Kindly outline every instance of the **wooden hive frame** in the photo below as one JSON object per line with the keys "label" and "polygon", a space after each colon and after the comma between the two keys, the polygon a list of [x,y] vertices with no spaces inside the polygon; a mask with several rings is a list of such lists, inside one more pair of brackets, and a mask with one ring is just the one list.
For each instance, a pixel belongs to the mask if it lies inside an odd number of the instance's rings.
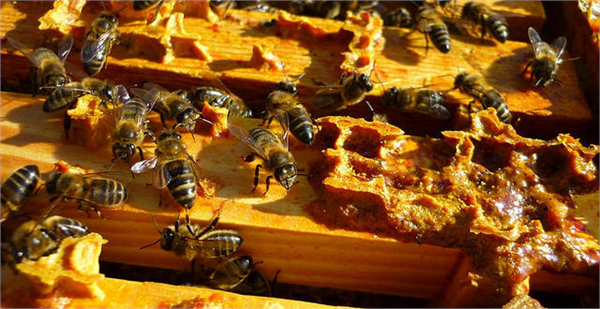
{"label": "wooden hive frame", "polygon": [[[300,182],[285,196],[282,188],[273,188],[267,197],[250,193],[252,174],[250,166],[234,160],[247,153],[247,149],[233,138],[213,140],[203,135],[195,145],[186,135],[191,154],[201,158],[203,173],[209,177],[218,177],[226,184],[212,201],[198,200],[191,214],[194,221],[207,222],[215,208],[223,206],[219,228],[236,228],[245,238],[244,251],[263,261],[259,268],[269,278],[279,269],[283,269],[278,280],[295,284],[333,287],[438,300],[462,274],[458,270],[466,262],[459,250],[406,243],[365,233],[330,229],[314,222],[302,208],[317,197],[308,182]],[[571,63],[565,63],[561,68],[562,88],[550,88],[539,91],[530,89],[518,74],[526,61],[527,42],[510,41],[505,44],[472,48],[480,39],[464,37],[453,41],[453,52],[446,56],[431,49],[426,58],[422,56],[424,41],[416,34],[404,40],[400,29],[385,29],[386,47],[375,57],[381,78],[399,85],[408,84],[418,86],[425,77],[432,83],[449,83],[441,76],[456,74],[456,67],[471,69],[485,76],[487,81],[505,94],[511,111],[522,120],[516,126],[518,133],[551,138],[564,129],[577,136],[585,133],[592,123],[592,114],[586,103]],[[213,32],[203,30],[214,26],[203,19],[185,17],[184,26],[189,36],[200,35],[212,58],[212,63],[189,56],[176,58],[164,65],[159,59],[131,58],[125,48],[116,46],[109,58],[109,66],[98,76],[128,85],[144,83],[149,75],[156,77],[151,80],[170,89],[199,85],[207,72],[214,72],[232,91],[252,102],[261,100],[283,76],[279,71],[262,72],[248,66],[252,45],[278,46],[273,52],[286,64],[287,73],[292,76],[307,73],[301,82],[301,96],[308,96],[318,88],[309,82],[312,78],[331,84],[338,80],[340,59],[332,64],[328,58],[331,51],[312,42],[274,37],[262,37],[256,27],[249,30],[238,22],[224,22]],[[56,147],[57,141],[64,141],[59,116],[43,114],[40,107],[44,98],[4,92],[0,96],[2,178],[24,164],[36,164],[47,173],[59,159],[96,171],[103,171],[112,157],[108,147],[93,152],[80,146],[66,144]],[[150,175],[143,175],[129,185],[133,196],[122,209],[103,211],[106,221],[94,217],[86,218],[71,208],[62,214],[78,218],[109,240],[101,256],[101,260],[175,269],[186,268],[189,264],[156,246],[139,252],[138,248],[155,240],[158,236],[148,213],[153,213],[161,227],[173,223],[174,207],[158,208],[158,193],[142,195],[150,179]],[[37,19],[42,10],[29,5],[2,2],[0,37],[13,36],[27,46],[42,46],[50,34],[37,31]],[[28,75],[29,60],[2,46],[2,88],[18,87],[19,78]],[[398,114],[391,117],[394,122],[406,122],[406,132],[435,135],[440,129],[449,128],[454,124],[447,122],[433,122],[431,127],[422,129],[422,118]],[[532,278],[532,289],[551,290],[564,289],[553,285],[557,275],[542,272]],[[308,167],[314,159],[307,147],[291,143],[300,166]],[[584,277],[575,278],[572,292],[585,292],[599,283]],[[234,11],[233,15],[252,24],[275,16]],[[333,33],[344,24],[340,22],[310,19],[317,25]],[[448,102],[453,107],[469,102],[466,97],[453,91]],[[522,15],[523,33],[526,25],[539,24],[539,15]],[[48,198],[42,191],[27,208],[45,205]],[[369,97],[379,111],[381,92],[377,88]],[[354,115],[367,114],[366,107],[357,106],[343,113]],[[140,26],[124,24],[119,29],[125,34],[135,32]],[[143,148],[149,156],[153,150],[153,143],[147,142]],[[67,61],[77,64],[79,55],[75,51]],[[96,11],[83,14],[82,19],[89,22]],[[460,300],[451,299],[442,304],[460,304]],[[491,51],[499,56],[500,61],[488,56]],[[568,98],[569,106],[556,104]],[[514,74],[515,78],[504,79],[505,74]],[[228,40],[222,40],[222,33],[228,33]],[[239,47],[232,42],[244,42]]]}

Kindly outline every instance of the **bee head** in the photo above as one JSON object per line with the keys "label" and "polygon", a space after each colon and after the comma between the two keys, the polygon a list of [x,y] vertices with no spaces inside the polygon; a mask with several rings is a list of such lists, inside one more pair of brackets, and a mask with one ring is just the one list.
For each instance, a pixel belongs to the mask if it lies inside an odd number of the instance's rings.
{"label": "bee head", "polygon": [[102,19],[108,21],[110,24],[109,24],[107,23],[103,23],[107,25],[105,26],[103,25],[102,27],[106,28],[107,31],[110,26],[111,23],[112,24],[118,23],[117,22],[117,20],[115,16],[107,12],[103,12],[99,15],[99,19]]}
{"label": "bee head", "polygon": [[283,81],[277,83],[275,88],[278,90],[294,94],[298,92],[297,87],[295,83],[291,81]]}
{"label": "bee head", "polygon": [[161,234],[162,234],[161,241],[161,247],[163,250],[170,251],[172,248],[176,233],[173,226],[170,226],[165,228]]}
{"label": "bee head", "polygon": [[127,163],[134,156],[136,149],[135,145],[134,145],[130,143],[115,143],[112,147],[114,158],[118,158]]}
{"label": "bee head", "polygon": [[181,124],[187,129],[191,132],[194,130],[196,122],[200,115],[195,109],[191,108],[187,108],[187,109],[177,115],[176,118],[177,122]]}
{"label": "bee head", "polygon": [[58,86],[58,87],[62,86],[67,83],[71,81],[70,80],[67,76],[60,74],[50,74],[45,77],[44,81],[44,85],[49,86]]}
{"label": "bee head", "polygon": [[373,84],[369,77],[365,74],[363,73],[358,76],[358,81],[362,87],[368,91],[371,91],[373,88]]}
{"label": "bee head", "polygon": [[251,271],[253,267],[253,260],[251,256],[249,255],[245,255],[237,258],[233,261],[233,262],[239,270],[243,273],[247,273]]}
{"label": "bee head", "polygon": [[181,135],[175,130],[165,130],[163,131],[162,131],[158,138],[158,141],[162,141],[169,138],[175,138],[180,140],[181,139]]}
{"label": "bee head", "polygon": [[546,87],[550,85],[555,79],[557,70],[554,67],[554,65],[550,66],[543,66],[534,68],[532,73],[535,81],[534,85],[536,86],[534,87]]}
{"label": "bee head", "polygon": [[463,72],[459,74],[455,77],[454,85],[455,89],[460,87],[465,81],[469,74],[465,72]]}
{"label": "bee head", "polygon": [[280,184],[287,190],[289,190],[293,184],[295,180],[297,172],[296,166],[292,164],[288,164],[279,167],[275,169],[274,174],[275,177]]}
{"label": "bee head", "polygon": [[56,192],[57,186],[59,179],[62,175],[62,173],[57,171],[53,171],[49,176],[49,180],[46,183],[46,189],[49,194]]}

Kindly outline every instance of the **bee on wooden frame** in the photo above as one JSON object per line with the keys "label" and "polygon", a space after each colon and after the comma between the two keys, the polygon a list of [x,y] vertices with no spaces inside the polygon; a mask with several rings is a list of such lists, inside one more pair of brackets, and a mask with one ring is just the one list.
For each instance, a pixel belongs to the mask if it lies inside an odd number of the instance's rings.
{"label": "bee on wooden frame", "polygon": [[58,53],[56,54],[47,48],[41,47],[36,49],[31,53],[25,51],[26,47],[16,40],[7,36],[8,43],[28,58],[35,66],[30,67],[32,92],[35,96],[41,87],[48,86],[61,87],[71,81],[64,67],[66,59],[72,47],[74,39],[72,35],[68,35],[61,40],[58,45]]}
{"label": "bee on wooden frame", "polygon": [[562,36],[557,38],[551,45],[542,41],[539,35],[535,29],[529,26],[528,33],[532,50],[532,60],[530,60],[521,74],[524,74],[531,65],[531,70],[530,83],[536,87],[548,87],[556,78],[559,66],[563,61],[561,57],[566,46],[566,38]]}
{"label": "bee on wooden frame", "polygon": [[471,96],[474,100],[469,103],[469,109],[471,109],[471,104],[478,100],[485,109],[492,107],[496,110],[496,114],[499,120],[505,123],[510,123],[512,116],[505,101],[498,91],[492,87],[485,85],[480,77],[463,72],[456,76],[454,82],[454,89],[458,88],[461,92]]}
{"label": "bee on wooden frame", "polygon": [[462,9],[461,18],[474,24],[480,24],[481,28],[481,38],[483,39],[488,31],[492,34],[495,39],[502,43],[504,43],[508,38],[508,24],[503,16],[495,12],[486,4],[482,2],[474,2],[470,1],[470,2],[465,3]]}
{"label": "bee on wooden frame", "polygon": [[[268,96],[266,106],[268,113],[268,124],[270,124],[273,118],[277,118],[284,132],[290,131],[298,140],[307,145],[312,145],[314,138],[313,125],[310,115],[304,106],[299,102],[297,97],[298,93],[296,82],[288,79],[284,69],[285,80],[277,83],[274,90]],[[303,75],[295,79],[299,80]]]}
{"label": "bee on wooden frame", "polygon": [[1,204],[1,218],[0,222],[2,222],[12,215],[16,214],[26,203],[29,198],[35,194],[34,192],[40,179],[39,168],[35,165],[28,165],[20,168],[8,177],[3,183],[0,190]]}
{"label": "bee on wooden frame", "polygon": [[236,231],[230,230],[213,230],[220,219],[220,212],[215,215],[207,227],[202,227],[198,224],[194,224],[186,223],[186,228],[181,228],[178,217],[175,224],[167,227],[161,231],[154,217],[153,218],[155,226],[161,236],[158,240],[148,245],[141,247],[140,249],[146,248],[160,242],[161,248],[166,251],[171,251],[177,255],[191,261],[197,258],[205,259],[226,257],[237,251],[243,243],[243,239]]}
{"label": "bee on wooden frame", "polygon": [[449,33],[446,25],[440,16],[436,11],[434,7],[426,6],[420,7],[416,16],[413,28],[425,34],[426,44],[426,52],[427,54],[430,39],[432,41],[434,46],[440,51],[447,54],[451,48],[451,42]]}
{"label": "bee on wooden frame", "polygon": [[157,145],[154,157],[138,162],[132,166],[131,171],[137,174],[144,172],[150,169],[154,169],[152,177],[154,186],[160,189],[167,188],[170,194],[178,205],[184,208],[186,213],[186,223],[189,224],[189,210],[194,206],[197,193],[197,185],[204,192],[205,196],[210,197],[210,195],[199,182],[200,178],[200,168],[197,163],[187,151],[187,147],[182,139],[180,134],[174,129],[166,129],[162,131],[157,140]]}
{"label": "bee on wooden frame", "polygon": [[[349,77],[345,73],[341,75],[339,85],[335,86],[327,86],[323,89],[318,90],[312,99],[314,106],[324,111],[333,112],[355,105],[361,102],[365,97],[373,88],[373,84],[369,75],[355,71]],[[372,73],[375,63],[373,63]]]}
{"label": "bee on wooden frame", "polygon": [[[288,191],[294,183],[296,176],[300,175],[294,159],[291,153],[288,149],[287,137],[287,133],[284,133],[285,143],[276,135],[266,128],[260,127],[256,127],[247,131],[233,122],[231,118],[228,118],[228,128],[232,135],[238,139],[252,150],[251,154],[245,158],[245,162],[252,162],[257,155],[264,161],[265,168],[273,173],[265,179],[266,189],[263,195],[268,192],[271,178],[275,177],[275,179]],[[255,167],[254,186],[253,191],[255,191],[259,182],[259,172],[263,165],[259,164]]]}
{"label": "bee on wooden frame", "polygon": [[100,13],[100,15],[94,19],[85,35],[84,44],[81,50],[81,58],[85,71],[91,76],[97,74],[102,68],[106,66],[106,62],[112,48],[112,43],[118,43],[120,34],[117,29],[118,21],[116,17],[105,11]]}

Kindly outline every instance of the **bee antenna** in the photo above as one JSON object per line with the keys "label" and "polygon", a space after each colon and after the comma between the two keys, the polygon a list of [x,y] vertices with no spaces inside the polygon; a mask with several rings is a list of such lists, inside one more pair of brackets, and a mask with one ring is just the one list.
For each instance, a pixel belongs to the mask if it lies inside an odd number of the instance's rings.
{"label": "bee antenna", "polygon": [[158,232],[158,233],[162,235],[162,233],[160,229],[154,216],[151,213],[151,216],[153,220],[155,226]]}
{"label": "bee antenna", "polygon": [[144,249],[152,246],[156,244],[161,241],[162,238],[157,239],[155,242],[154,242],[150,244],[140,247],[139,250],[143,250]]}
{"label": "bee antenna", "polygon": [[174,125],[172,129],[175,130],[184,124],[180,123],[176,123],[178,124]]}
{"label": "bee antenna", "polygon": [[297,173],[293,176],[300,176],[309,177],[310,175],[311,174]]}
{"label": "bee antenna", "polygon": [[371,76],[374,70],[376,62],[376,58],[375,60],[374,58],[373,63],[371,70],[369,74],[369,78],[371,78]]}
{"label": "bee antenna", "polygon": [[385,93],[386,90],[384,84],[381,80],[379,75],[378,72],[375,72],[375,76],[376,76],[379,83],[382,87]]}
{"label": "bee antenna", "polygon": [[104,1],[100,1],[103,7],[103,10],[106,11],[107,11],[107,9],[104,3]]}
{"label": "bee antenna", "polygon": [[193,132],[194,131],[189,130],[191,131],[189,131],[192,137],[194,143],[196,143],[195,136]]}

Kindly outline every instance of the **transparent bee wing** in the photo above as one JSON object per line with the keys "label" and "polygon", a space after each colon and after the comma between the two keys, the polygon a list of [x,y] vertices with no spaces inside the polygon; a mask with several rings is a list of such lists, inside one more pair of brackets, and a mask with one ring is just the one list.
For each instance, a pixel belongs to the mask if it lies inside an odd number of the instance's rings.
{"label": "transparent bee wing", "polygon": [[[283,130],[282,141],[288,141],[289,130],[290,126],[289,116],[287,112],[285,110],[281,109],[276,109],[275,112],[276,117],[280,124]],[[286,148],[287,150],[287,146],[286,144]]]}
{"label": "transparent bee wing", "polygon": [[561,63],[561,57],[565,49],[567,41],[565,37],[563,36],[559,37],[552,43],[552,45],[557,52],[557,56],[556,63]]}
{"label": "transparent bee wing", "polygon": [[158,161],[157,157],[153,157],[153,158],[140,161],[136,163],[131,167],[131,171],[136,174],[139,174],[151,169],[155,168]]}
{"label": "transparent bee wing", "polygon": [[446,107],[442,105],[436,104],[436,105],[431,107],[428,109],[423,111],[424,114],[433,118],[443,120],[447,120],[451,118],[451,114],[450,113]]}
{"label": "transparent bee wing", "polygon": [[258,155],[262,158],[266,160],[266,155],[264,149],[255,142],[255,141],[246,130],[241,127],[237,125],[232,123],[232,121],[228,121],[228,128],[231,134],[237,138],[243,143],[253,150],[252,151]]}
{"label": "transparent bee wing", "polygon": [[101,35],[97,40],[86,39],[82,48],[81,53],[81,59],[83,63],[87,63],[96,58],[99,53],[103,51],[106,47],[105,43],[109,38],[111,34],[110,32],[106,32]]}
{"label": "transparent bee wing", "polygon": [[14,48],[20,52],[30,60],[35,66],[39,68],[40,64],[39,63],[35,57],[33,57],[32,53],[25,52],[25,51],[27,47],[26,47],[18,41],[10,37],[6,37],[10,45]]}
{"label": "transparent bee wing", "polygon": [[342,100],[341,96],[341,92],[343,89],[343,85],[336,86],[328,86],[321,89],[316,92],[313,98],[312,103],[315,107],[323,109],[323,108],[327,108],[338,103]]}
{"label": "transparent bee wing", "polygon": [[89,76],[75,65],[69,62],[65,62],[64,65],[65,69],[69,75],[73,76],[80,80],[82,80],[89,77]]}
{"label": "transparent bee wing", "polygon": [[192,171],[196,179],[197,182],[200,178],[201,171],[199,166],[198,164],[191,155],[188,154],[188,158],[190,162],[192,167]]}
{"label": "transparent bee wing", "polygon": [[154,92],[163,91],[168,91],[167,89],[157,84],[149,82],[145,82],[147,83],[144,83],[143,88],[149,91],[156,91]]}
{"label": "transparent bee wing", "polygon": [[88,89],[81,88],[81,86],[68,86],[70,84],[67,84],[67,86],[60,87],[61,86],[43,86],[39,88],[44,89],[50,89],[57,90],[59,89],[65,91],[73,91],[82,92],[90,94],[93,94],[94,92]]}
{"label": "transparent bee wing", "polygon": [[156,187],[161,189],[166,187],[170,182],[172,179],[172,177],[169,170],[167,169],[166,165],[160,164],[159,164],[158,168],[155,169],[153,175],[153,183]]}
{"label": "transparent bee wing", "polygon": [[116,100],[115,104],[117,105],[122,104],[126,102],[131,98],[125,86],[121,85],[116,85],[115,88],[116,96]]}
{"label": "transparent bee wing", "polygon": [[72,34],[70,34],[66,36],[59,42],[58,47],[58,51],[57,55],[60,61],[64,66],[65,62],[65,61],[71,49],[73,44],[74,38]]}
{"label": "transparent bee wing", "polygon": [[535,29],[531,27],[528,28],[528,33],[529,39],[532,45],[532,48],[534,55],[537,55],[539,50],[539,47],[543,42]]}
{"label": "transparent bee wing", "polygon": [[[129,89],[129,92],[136,97],[143,99],[148,92],[148,90],[139,88],[133,88]],[[146,101],[145,99],[144,101]]]}

